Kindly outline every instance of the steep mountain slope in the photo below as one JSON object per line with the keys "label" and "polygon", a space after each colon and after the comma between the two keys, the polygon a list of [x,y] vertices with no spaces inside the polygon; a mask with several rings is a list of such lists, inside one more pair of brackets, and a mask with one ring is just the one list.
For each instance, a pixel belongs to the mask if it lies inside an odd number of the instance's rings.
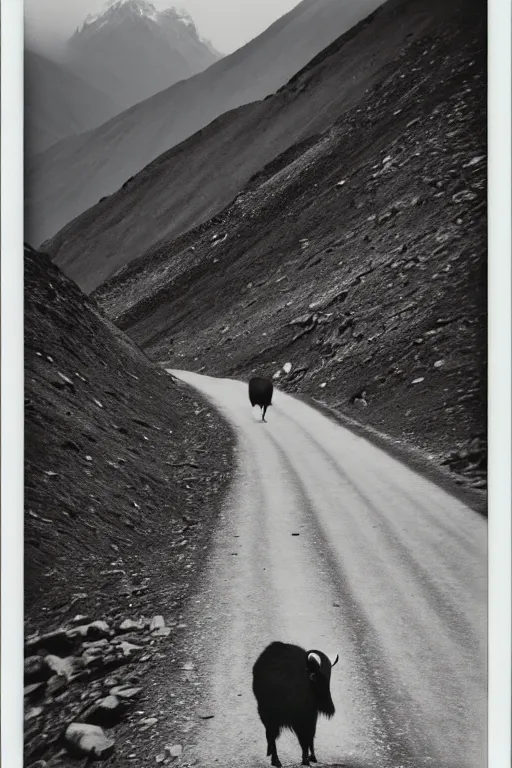
{"label": "steep mountain slope", "polygon": [[76,135],[99,125],[121,111],[121,106],[99,89],[93,87],[60,65],[37,53],[26,50],[24,56],[25,149],[28,155],[34,155],[70,135]]}
{"label": "steep mountain slope", "polygon": [[[215,524],[232,462],[232,433],[213,411],[188,388],[153,365],[44,255],[25,247],[25,657],[25,765],[33,765],[41,759],[60,765],[73,764],[62,754],[63,734],[72,721],[106,724],[90,714],[94,704],[114,686],[129,679],[132,698],[145,691],[145,676],[164,648],[171,659],[179,645],[180,634],[169,630],[179,624],[180,608],[201,572],[203,553]],[[164,615],[167,628],[149,636],[151,616]],[[121,704],[115,713],[126,716],[126,706]]]}
{"label": "steep mountain slope", "polygon": [[[168,360],[173,367],[239,377],[255,370],[278,376],[279,386],[315,396],[402,440],[407,440],[428,451],[433,461],[444,462],[479,486],[485,486],[486,318],[486,8],[475,0],[390,0],[379,15],[378,49],[393,52],[372,82],[367,81],[329,130],[292,147],[256,174],[231,204],[210,221],[174,240],[162,241],[101,286],[94,294],[111,317],[156,360]],[[376,52],[369,42],[370,26],[349,43],[354,70],[363,71]],[[320,71],[324,81],[338,73],[336,47],[325,54]],[[230,138],[242,158],[247,133]],[[295,81],[307,88],[307,72]],[[280,370],[285,361],[292,364],[291,374]]]}
{"label": "steep mountain slope", "polygon": [[[72,140],[67,140],[36,158],[28,167],[26,206],[26,236],[29,241],[38,243],[54,234],[69,221],[94,204],[103,196],[113,192],[133,174],[139,171],[155,158],[191,135],[228,110],[265,97],[280,87],[323,48],[378,6],[382,0],[305,0],[247,45],[208,68],[205,72],[175,85],[127,111],[95,130]],[[142,215],[137,229],[154,230],[147,212]]]}
{"label": "steep mountain slope", "polygon": [[[203,519],[205,498],[223,483],[218,471],[229,455],[230,433],[209,409],[201,408],[185,387],[154,366],[117,328],[102,316],[95,305],[42,254],[25,247],[25,601],[28,624],[44,625],[45,612],[61,607],[64,613],[73,609],[73,594],[82,592],[80,611],[104,607],[110,598],[120,601],[117,581],[110,586],[101,571],[111,566],[110,561],[120,556],[128,566],[156,555],[162,539],[175,537],[183,515]],[[203,470],[201,479],[187,484],[182,480],[193,471],[179,462],[196,462]],[[204,451],[219,439],[222,443],[212,457]],[[202,423],[201,438],[197,437],[197,424]]]}
{"label": "steep mountain slope", "polygon": [[221,58],[221,54],[214,50],[210,43],[201,38],[191,17],[172,8],[159,12],[149,0],[111,0],[106,4],[104,12],[94,16],[89,16],[68,42],[65,60],[68,67],[85,80],[102,89],[114,98],[126,109],[183,79],[190,77],[200,72]]}

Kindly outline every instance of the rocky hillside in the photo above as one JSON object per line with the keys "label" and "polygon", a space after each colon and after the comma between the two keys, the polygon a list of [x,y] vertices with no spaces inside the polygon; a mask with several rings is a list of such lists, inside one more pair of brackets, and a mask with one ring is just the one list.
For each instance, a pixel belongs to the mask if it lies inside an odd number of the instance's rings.
{"label": "rocky hillside", "polygon": [[190,77],[205,69],[223,56],[213,48],[210,42],[202,39],[190,15],[172,8],[160,11],[148,0],[110,0],[99,14],[88,16],[68,42],[65,58],[65,62],[69,69],[94,86],[103,90],[119,103],[124,110],[183,79]]}
{"label": "rocky hillside", "polygon": [[[179,83],[128,110],[102,126],[77,138],[67,140],[36,158],[27,168],[26,205],[26,237],[31,242],[38,243],[52,236],[66,224],[106,195],[114,192],[128,179],[161,154],[184,140],[227,111],[265,97],[274,92],[326,46],[378,6],[382,0],[304,0],[296,7],[248,44],[194,77]],[[164,234],[159,210],[143,209],[136,230]],[[98,283],[85,283],[85,275],[64,269],[87,290]],[[188,181],[197,171],[195,165],[185,176]],[[196,188],[188,196],[192,201],[197,197]]]}
{"label": "rocky hillside", "polygon": [[24,56],[25,151],[27,156],[32,156],[70,135],[76,135],[101,124],[122,110],[121,106],[99,89],[90,85],[58,64],[37,53],[26,49]]}
{"label": "rocky hillside", "polygon": [[[227,480],[231,463],[231,434],[215,413],[181,384],[155,366],[42,254],[25,247],[25,686],[25,764],[52,757],[63,748],[76,753],[88,728],[113,725],[128,714],[129,705],[144,694],[144,675],[164,649],[170,656],[179,637],[180,609],[201,568],[202,552],[216,519],[218,498]],[[112,752],[113,740],[93,730],[94,743]],[[81,723],[79,732],[66,729],[75,722]],[[63,757],[50,765],[67,765]]]}
{"label": "rocky hillside", "polygon": [[[239,377],[257,369],[275,377],[280,387],[316,397],[399,439],[415,445],[460,474],[459,482],[485,488],[486,460],[486,10],[478,1],[391,0],[382,8],[375,46],[393,52],[382,68],[349,102],[327,130],[291,147],[255,174],[229,205],[206,223],[173,240],[162,241],[94,292],[102,307],[156,360],[169,360],[177,367]],[[348,45],[357,72],[375,55],[363,28],[360,38],[328,48],[317,64],[295,80],[297,90],[310,88],[318,71],[324,78],[339,58],[339,45]],[[244,135],[230,137],[242,153]],[[291,363],[291,373],[281,371],[285,362]]]}

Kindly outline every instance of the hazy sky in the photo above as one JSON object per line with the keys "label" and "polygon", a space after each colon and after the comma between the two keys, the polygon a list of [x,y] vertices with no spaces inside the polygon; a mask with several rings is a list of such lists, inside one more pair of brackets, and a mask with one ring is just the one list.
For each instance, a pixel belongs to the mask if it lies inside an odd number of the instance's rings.
{"label": "hazy sky", "polygon": [[[200,34],[210,40],[223,53],[231,52],[259,34],[274,21],[297,5],[300,0],[176,0],[152,0],[154,5],[159,9],[175,6],[188,10],[195,22]],[[37,37],[45,40],[68,37],[89,13],[96,13],[104,7],[105,0],[25,0],[25,18]]]}

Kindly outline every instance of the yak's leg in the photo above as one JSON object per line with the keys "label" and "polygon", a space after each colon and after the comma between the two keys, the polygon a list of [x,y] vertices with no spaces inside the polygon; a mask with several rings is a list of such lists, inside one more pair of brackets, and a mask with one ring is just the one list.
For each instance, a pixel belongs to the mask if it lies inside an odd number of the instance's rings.
{"label": "yak's leg", "polygon": [[311,732],[308,728],[306,731],[302,731],[300,738],[298,735],[299,742],[302,749],[302,765],[309,766],[310,764],[310,756],[312,761],[316,763],[316,758],[314,754],[313,742],[314,740],[315,731]]}
{"label": "yak's leg", "polygon": [[306,737],[306,739],[299,739],[300,745],[302,749],[302,760],[301,764],[304,766],[310,766],[309,753],[309,741]]}
{"label": "yak's leg", "polygon": [[265,422],[265,416],[267,408],[267,406],[265,405],[263,406],[262,407],[262,422]]}
{"label": "yak's leg", "polygon": [[277,754],[276,743],[276,739],[278,735],[277,730],[273,730],[267,727],[266,729],[267,745],[267,756],[271,756],[271,765],[277,768],[281,768],[281,763],[279,759]]}
{"label": "yak's leg", "polygon": [[313,728],[312,733],[310,733],[310,740],[309,744],[310,752],[310,761],[316,763],[317,759],[314,750],[314,740],[316,733],[316,719]]}

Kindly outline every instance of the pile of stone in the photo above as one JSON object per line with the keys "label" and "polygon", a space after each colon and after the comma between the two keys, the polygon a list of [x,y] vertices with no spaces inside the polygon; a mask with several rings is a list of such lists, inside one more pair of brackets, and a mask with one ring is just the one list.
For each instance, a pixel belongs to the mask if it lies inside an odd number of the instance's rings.
{"label": "pile of stone", "polygon": [[61,750],[76,757],[95,759],[107,759],[115,750],[115,738],[106,731],[118,724],[141,693],[140,678],[134,673],[138,664],[150,661],[162,639],[168,637],[172,631],[161,615],[150,620],[143,617],[137,620],[127,619],[114,625],[102,620],[91,621],[89,617],[77,615],[67,626],[46,634],[38,633],[27,638],[25,644],[24,678],[25,724],[25,750],[28,766],[45,766],[44,758]]}
{"label": "pile of stone", "polygon": [[487,440],[483,437],[477,436],[468,441],[465,445],[459,447],[451,452],[443,459],[442,464],[449,467],[450,470],[465,477],[473,487],[483,489],[487,488]]}

